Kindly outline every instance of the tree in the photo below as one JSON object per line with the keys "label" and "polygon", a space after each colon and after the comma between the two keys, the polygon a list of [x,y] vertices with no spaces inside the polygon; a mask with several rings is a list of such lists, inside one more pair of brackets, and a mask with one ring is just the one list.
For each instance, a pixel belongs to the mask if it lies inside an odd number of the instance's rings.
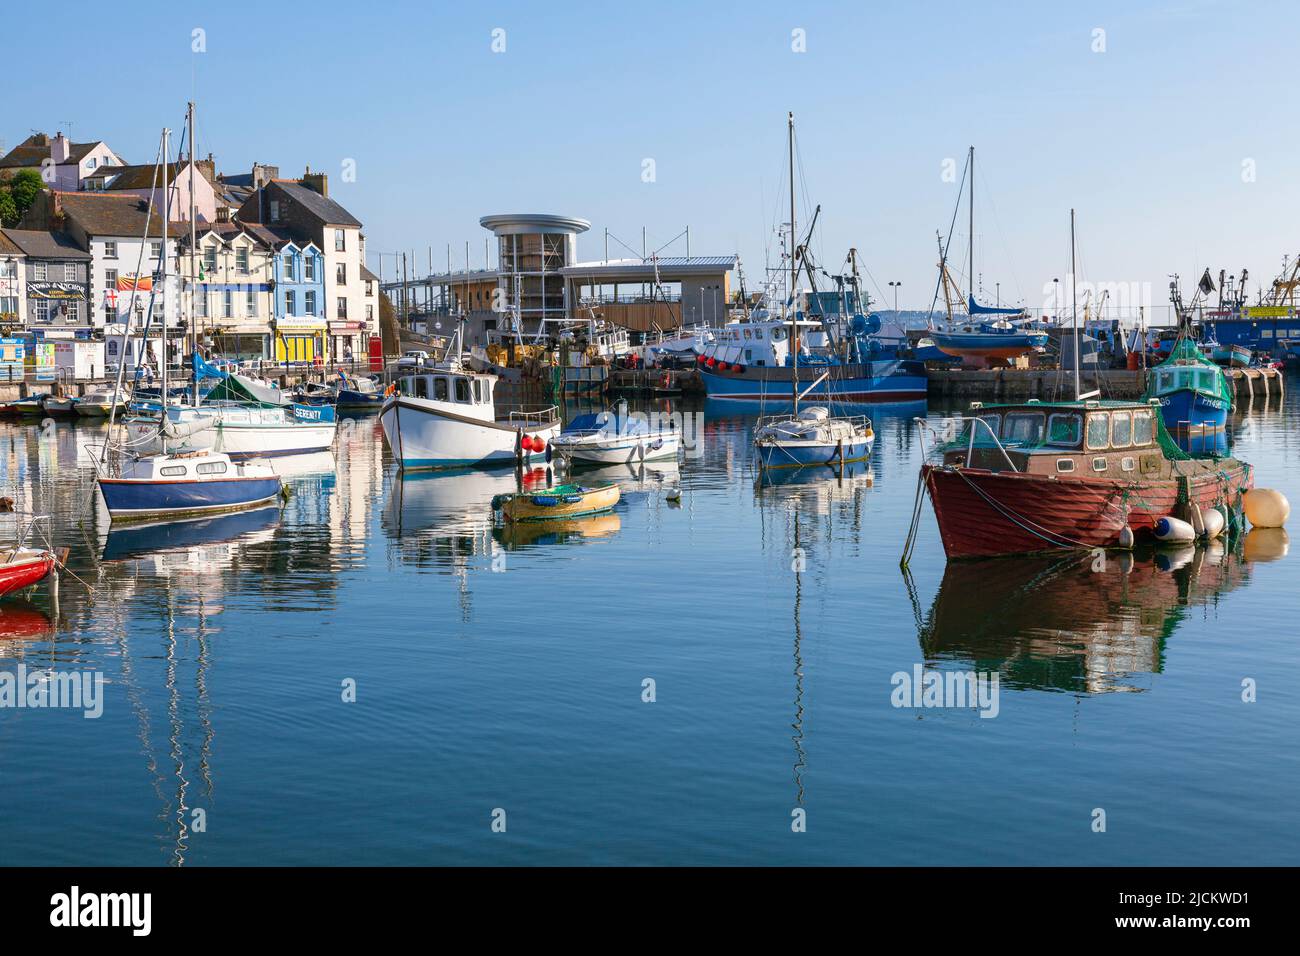
{"label": "tree", "polygon": [[31,207],[46,186],[38,171],[25,169],[16,173],[10,181],[0,185],[0,222],[9,227],[16,226],[26,212]]}

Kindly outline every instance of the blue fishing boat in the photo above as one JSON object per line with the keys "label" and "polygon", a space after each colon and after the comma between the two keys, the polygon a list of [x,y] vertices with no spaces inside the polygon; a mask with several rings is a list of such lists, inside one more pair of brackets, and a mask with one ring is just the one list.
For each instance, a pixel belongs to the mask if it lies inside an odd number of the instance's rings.
{"label": "blue fishing boat", "polygon": [[1158,401],[1165,426],[1181,449],[1190,454],[1209,455],[1227,453],[1226,421],[1233,402],[1233,393],[1222,370],[1203,354],[1195,342],[1185,334],[1175,342],[1167,359],[1149,371],[1146,399]]}

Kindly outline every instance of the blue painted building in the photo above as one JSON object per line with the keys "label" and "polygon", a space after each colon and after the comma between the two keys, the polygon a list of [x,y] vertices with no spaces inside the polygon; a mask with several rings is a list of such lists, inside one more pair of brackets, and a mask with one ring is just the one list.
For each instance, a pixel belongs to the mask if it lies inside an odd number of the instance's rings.
{"label": "blue painted building", "polygon": [[324,254],[314,242],[294,239],[288,232],[264,226],[245,226],[272,249],[271,259],[273,312],[273,346],[268,357],[282,363],[309,363],[325,359],[328,330]]}

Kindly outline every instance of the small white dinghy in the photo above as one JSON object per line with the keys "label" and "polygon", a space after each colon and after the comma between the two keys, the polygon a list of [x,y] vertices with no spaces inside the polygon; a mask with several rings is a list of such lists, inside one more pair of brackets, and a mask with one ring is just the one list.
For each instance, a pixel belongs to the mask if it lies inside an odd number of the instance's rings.
{"label": "small white dinghy", "polygon": [[567,461],[606,464],[636,462],[677,457],[681,446],[680,432],[659,422],[654,428],[643,415],[628,413],[626,403],[620,403],[616,410],[578,416],[551,442],[554,452]]}

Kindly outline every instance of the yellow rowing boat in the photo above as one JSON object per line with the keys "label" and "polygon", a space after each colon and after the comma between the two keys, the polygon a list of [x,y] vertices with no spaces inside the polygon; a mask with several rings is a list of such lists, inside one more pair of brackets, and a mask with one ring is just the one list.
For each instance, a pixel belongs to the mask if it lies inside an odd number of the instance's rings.
{"label": "yellow rowing boat", "polygon": [[493,509],[501,511],[508,521],[524,521],[551,520],[597,514],[611,510],[620,500],[619,485],[611,484],[596,488],[589,488],[573,484],[565,484],[546,489],[496,496],[492,503]]}

